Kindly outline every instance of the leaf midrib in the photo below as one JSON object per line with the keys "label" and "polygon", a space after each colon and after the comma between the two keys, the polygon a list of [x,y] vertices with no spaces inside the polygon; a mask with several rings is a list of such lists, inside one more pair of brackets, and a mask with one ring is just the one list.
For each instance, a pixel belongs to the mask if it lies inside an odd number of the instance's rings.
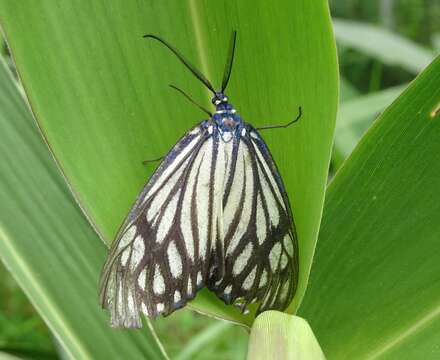
{"label": "leaf midrib", "polygon": [[403,332],[401,331],[388,339],[383,346],[377,349],[366,355],[365,359],[370,360],[377,359],[398,346],[430,322],[434,320],[435,318],[440,316],[440,305],[438,305],[435,307],[419,320],[405,331]]}
{"label": "leaf midrib", "polygon": [[[197,55],[199,58],[201,66],[201,70],[204,75],[212,82],[212,78],[209,69],[208,60],[205,46],[203,46],[203,39],[200,20],[200,16],[198,11],[198,7],[194,0],[189,0],[188,3],[191,16],[191,24],[193,28],[194,32],[195,40],[195,46],[197,50]],[[208,99],[210,99],[211,95],[210,91],[204,87],[204,91],[206,92]]]}

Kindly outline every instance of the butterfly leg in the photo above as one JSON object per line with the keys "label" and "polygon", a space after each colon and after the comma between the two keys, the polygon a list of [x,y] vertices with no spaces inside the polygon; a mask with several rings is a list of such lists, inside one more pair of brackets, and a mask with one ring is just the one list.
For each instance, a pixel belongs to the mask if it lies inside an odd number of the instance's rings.
{"label": "butterfly leg", "polygon": [[158,158],[152,159],[150,159],[142,161],[143,166],[144,165],[147,165],[151,163],[163,160],[165,156],[163,156]]}
{"label": "butterfly leg", "polygon": [[296,118],[288,123],[279,125],[271,125],[259,127],[255,128],[260,131],[261,130],[273,129],[280,128],[286,128],[295,123],[300,119],[302,115],[302,112],[301,105],[298,110],[298,114]]}

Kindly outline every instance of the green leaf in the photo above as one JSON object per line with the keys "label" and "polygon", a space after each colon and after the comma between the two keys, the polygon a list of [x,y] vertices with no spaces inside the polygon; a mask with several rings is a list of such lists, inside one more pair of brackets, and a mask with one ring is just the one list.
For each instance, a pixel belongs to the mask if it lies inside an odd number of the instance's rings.
{"label": "green leaf", "polygon": [[440,109],[440,57],[438,57],[383,114],[373,125],[335,177],[327,192],[322,225],[308,289],[299,313],[309,321],[328,359],[420,358],[439,359],[438,333],[440,329],[440,284],[438,280],[440,265],[438,254],[440,227],[440,112],[435,113],[435,109]]}
{"label": "green leaf", "polygon": [[[320,221],[335,120],[338,94],[337,60],[327,1],[282,0],[275,7],[269,2],[242,1],[231,3],[220,3],[213,1],[139,1],[109,2],[104,0],[67,2],[15,1],[0,0],[1,21],[36,118],[77,199],[105,242],[110,243],[122,221],[153,168],[142,166],[141,161],[162,156],[188,128],[202,119],[203,114],[166,85],[171,83],[183,88],[206,106],[210,106],[208,91],[159,43],[141,38],[146,33],[158,34],[179,49],[216,85],[220,83],[231,29],[237,29],[238,35],[235,63],[228,89],[228,95],[244,119],[256,126],[284,123],[296,116],[301,104],[304,116],[298,124],[286,130],[265,131],[264,135],[276,159],[290,195],[300,240],[300,279],[299,290],[290,311],[294,311],[301,299],[306,286]],[[210,293],[204,290],[191,305],[199,311],[250,325],[253,315],[243,316],[235,308],[225,306]]]}
{"label": "green leaf", "polygon": [[104,244],[100,242],[75,203],[54,163],[14,82],[6,69],[5,64],[0,62],[0,150],[2,157],[0,164],[0,253],[1,259],[28,296],[68,354],[73,358],[112,358],[117,353],[119,357],[160,359],[164,357],[152,334],[146,328],[141,332],[117,332],[109,327],[107,317],[99,307],[96,286],[106,251]]}
{"label": "green leaf", "polygon": [[326,359],[307,321],[299,317],[275,311],[268,311],[259,315],[256,319],[252,327],[250,337],[248,353],[248,360],[254,360],[277,359],[282,360],[302,360],[311,359],[315,360]]}
{"label": "green leaf", "polygon": [[0,360],[18,360],[22,358],[20,358],[15,356],[7,353],[5,352],[0,351]]}
{"label": "green leaf", "polygon": [[397,98],[397,97],[407,85],[390,88],[358,97],[354,99],[342,103],[339,109],[336,127],[335,142],[335,147],[345,158],[350,154],[357,144],[362,135],[372,123],[375,117]]}
{"label": "green leaf", "polygon": [[398,65],[410,72],[417,73],[423,69],[431,62],[434,57],[434,52],[430,50],[384,28],[373,25],[355,21],[335,19],[333,21],[335,33],[338,44],[358,50],[380,60],[387,65]]}
{"label": "green leaf", "polygon": [[212,346],[210,343],[215,341],[216,338],[227,329],[232,326],[230,323],[222,321],[218,321],[205,329],[204,331],[194,335],[190,342],[180,352],[175,358],[175,360],[184,360],[193,359],[195,355],[199,354],[204,347],[208,346]]}
{"label": "green leaf", "polygon": [[346,79],[341,77],[340,80],[340,102],[344,103],[345,102],[353,99],[359,96],[360,95],[358,90]]}

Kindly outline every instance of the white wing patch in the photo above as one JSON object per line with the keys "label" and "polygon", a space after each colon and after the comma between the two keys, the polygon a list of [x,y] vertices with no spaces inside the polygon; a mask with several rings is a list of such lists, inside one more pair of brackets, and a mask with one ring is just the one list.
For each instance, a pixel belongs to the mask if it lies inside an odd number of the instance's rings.
{"label": "white wing patch", "polygon": [[292,257],[294,253],[294,250],[293,241],[289,234],[286,234],[283,239],[283,244],[284,248],[289,256]]}
{"label": "white wing patch", "polygon": [[225,288],[224,293],[226,295],[230,295],[232,291],[232,285],[229,285]]}
{"label": "white wing patch", "polygon": [[262,288],[266,286],[267,282],[268,273],[267,273],[266,269],[264,269],[260,278],[259,287],[260,288]]}
{"label": "white wing patch", "polygon": [[145,253],[145,249],[144,240],[142,236],[143,235],[138,235],[134,241],[132,249],[131,261],[130,265],[131,267],[131,271],[135,271],[135,270],[140,263],[143,258]]}
{"label": "white wing patch", "polygon": [[277,204],[276,199],[272,196],[266,196],[271,193],[270,188],[263,174],[263,172],[260,166],[258,164],[258,172],[261,186],[263,195],[264,194],[266,194],[265,201],[266,199],[267,204],[267,208],[270,209],[270,214],[269,216],[271,224],[276,227],[279,223],[280,215]]}
{"label": "white wing patch", "polygon": [[245,176],[244,169],[244,157],[243,148],[241,145],[238,149],[236,164],[236,168],[234,174],[233,183],[232,183],[229,197],[235,201],[229,201],[224,205],[223,226],[224,226],[223,233],[224,233],[230,228],[241,202],[237,199],[239,199],[243,189]]}
{"label": "white wing patch", "polygon": [[[181,163],[190,152],[193,151],[197,144],[199,143],[201,134],[200,136],[195,136],[187,146],[183,148],[181,152],[177,155],[175,159],[163,172],[160,177],[153,185],[148,193],[145,197],[143,202],[149,199],[152,194],[162,185],[167,181],[169,181],[168,177],[175,172],[175,169],[181,165]],[[178,144],[175,146],[177,147],[180,145]]]}
{"label": "white wing patch", "polygon": [[176,290],[174,293],[174,303],[177,303],[181,301],[181,294],[179,290]]}
{"label": "white wing patch", "polygon": [[159,212],[167,199],[171,191],[176,185],[178,181],[181,177],[186,168],[186,167],[189,162],[188,158],[180,167],[175,173],[170,175],[166,183],[155,193],[151,190],[145,197],[143,202],[145,203],[146,200],[152,199],[152,201],[148,211],[147,212],[147,221],[152,221]]}
{"label": "white wing patch", "polygon": [[253,269],[246,278],[242,286],[244,290],[249,290],[253,286],[255,279],[257,268],[255,265]]}
{"label": "white wing patch", "polygon": [[158,303],[156,307],[158,313],[161,313],[165,308],[164,304],[162,303]]}
{"label": "white wing patch", "polygon": [[243,270],[247,264],[252,255],[253,246],[252,242],[249,242],[244,249],[240,254],[236,260],[235,260],[233,268],[233,274],[236,275],[240,274]]}
{"label": "white wing patch", "polygon": [[188,280],[187,288],[187,292],[188,296],[191,296],[192,294],[192,286],[191,279]]}
{"label": "white wing patch", "polygon": [[261,199],[261,195],[259,194],[257,195],[256,216],[256,226],[257,230],[256,234],[259,242],[259,246],[263,244],[266,238],[267,234],[267,224]]}
{"label": "white wing patch", "polygon": [[155,270],[153,284],[153,290],[156,295],[160,295],[164,293],[165,291],[165,282],[163,277],[161,273],[159,265],[156,265]]}
{"label": "white wing patch", "polygon": [[121,262],[122,266],[124,266],[125,267],[129,258],[131,249],[129,248],[127,248],[122,254],[121,258]]}
{"label": "white wing patch", "polygon": [[[237,204],[230,206],[242,212],[237,216],[237,212],[230,214],[227,205],[225,209],[225,214],[227,213],[235,217],[231,220],[227,219],[230,227],[232,223],[232,220],[239,216],[240,216],[240,220],[228,246],[227,251],[227,256],[233,253],[243,236],[249,224],[252,213],[253,193],[254,182],[252,166],[249,153],[247,149],[243,149],[241,153],[242,157],[243,171],[241,175],[237,170],[234,175],[234,183],[231,188],[233,189],[235,184],[237,186],[240,194],[244,192],[244,202],[240,208],[239,195],[237,198],[230,196],[230,202],[237,202]],[[245,181],[244,186],[239,187],[243,182],[243,180],[238,180],[238,177],[244,177]],[[237,162],[241,161],[237,158]],[[235,182],[236,176],[237,178],[237,182]]]}
{"label": "white wing patch", "polygon": [[263,166],[264,171],[267,176],[268,176],[273,189],[280,204],[283,206],[284,210],[286,210],[286,205],[280,191],[276,181],[273,175],[272,171],[270,171],[269,166],[265,160],[264,157],[255,142],[252,142],[256,154],[257,154],[258,158]]}
{"label": "white wing patch", "polygon": [[156,238],[156,243],[162,243],[165,238],[168,234],[173,223],[178,203],[180,192],[177,192],[167,206],[163,214],[163,217],[160,222],[158,228]]}
{"label": "white wing patch", "polygon": [[193,232],[192,225],[196,220],[193,216],[191,212],[192,206],[192,199],[196,196],[195,187],[198,172],[201,167],[201,163],[204,158],[204,153],[206,150],[206,143],[201,148],[194,161],[190,172],[189,173],[187,181],[186,190],[184,193],[183,198],[182,209],[180,219],[180,226],[183,236],[185,240],[184,243],[186,247],[188,257],[193,263],[195,258],[199,254],[195,254],[194,240],[194,236]]}
{"label": "white wing patch", "polygon": [[198,180],[196,184],[196,190],[195,194],[197,213],[198,234],[199,242],[199,250],[198,255],[199,259],[206,259],[208,236],[208,227],[209,219],[207,215],[208,213],[208,203],[210,187],[210,180],[212,156],[213,139],[207,140],[206,148],[200,153],[203,169],[201,165],[197,170],[198,176]]}
{"label": "white wing patch", "polygon": [[180,254],[174,242],[171,242],[168,247],[167,253],[168,257],[168,261],[170,268],[171,273],[174,278],[178,278],[181,276],[182,272],[182,259]]}
{"label": "white wing patch", "polygon": [[135,225],[130,226],[122,236],[120,241],[118,245],[118,248],[121,249],[125,248],[134,238],[134,237],[136,234],[137,229]]}
{"label": "white wing patch", "polygon": [[145,290],[146,280],[146,269],[143,269],[140,274],[138,278],[138,286],[143,290]]}
{"label": "white wing patch", "polygon": [[269,255],[270,267],[272,271],[275,271],[277,267],[278,263],[280,259],[282,247],[280,243],[276,243],[271,250]]}

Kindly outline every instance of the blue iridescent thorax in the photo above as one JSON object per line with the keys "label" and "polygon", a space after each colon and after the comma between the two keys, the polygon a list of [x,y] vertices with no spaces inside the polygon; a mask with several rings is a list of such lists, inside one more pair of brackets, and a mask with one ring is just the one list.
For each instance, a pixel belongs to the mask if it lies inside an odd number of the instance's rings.
{"label": "blue iridescent thorax", "polygon": [[[228,98],[221,92],[217,92],[213,98],[212,103],[216,106],[216,110],[212,117],[212,121],[216,124],[221,135],[225,133],[230,133],[234,134],[239,135],[241,130],[243,126],[243,121],[237,113],[233,106],[228,102]],[[233,138],[229,135],[230,136],[222,136],[224,141],[229,141]]]}

